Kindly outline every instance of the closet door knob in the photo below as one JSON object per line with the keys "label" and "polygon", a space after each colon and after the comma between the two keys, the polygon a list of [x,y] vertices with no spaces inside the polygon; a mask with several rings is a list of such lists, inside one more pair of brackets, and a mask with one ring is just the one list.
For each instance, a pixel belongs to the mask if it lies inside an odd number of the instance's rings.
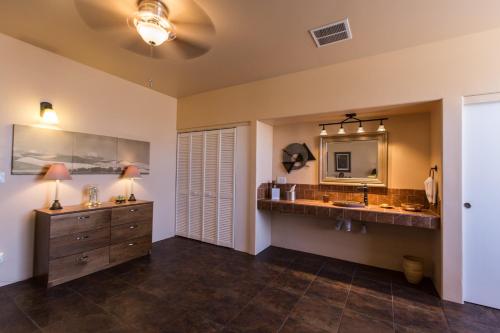
{"label": "closet door knob", "polygon": [[467,209],[469,209],[473,206],[468,202],[466,202],[465,204],[464,202],[464,207]]}

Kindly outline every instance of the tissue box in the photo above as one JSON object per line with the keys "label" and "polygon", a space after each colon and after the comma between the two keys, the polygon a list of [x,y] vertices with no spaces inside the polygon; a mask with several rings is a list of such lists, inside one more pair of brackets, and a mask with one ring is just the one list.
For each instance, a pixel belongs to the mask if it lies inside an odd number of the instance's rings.
{"label": "tissue box", "polygon": [[271,199],[274,200],[280,200],[280,188],[272,188],[271,191]]}

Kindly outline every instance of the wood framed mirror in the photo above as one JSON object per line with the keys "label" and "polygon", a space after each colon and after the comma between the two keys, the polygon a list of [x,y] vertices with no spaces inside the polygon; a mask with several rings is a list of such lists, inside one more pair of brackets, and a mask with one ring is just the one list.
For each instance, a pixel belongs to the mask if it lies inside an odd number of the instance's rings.
{"label": "wood framed mirror", "polygon": [[349,185],[358,186],[362,184],[366,184],[373,186],[386,187],[388,176],[388,137],[387,132],[368,133],[330,136],[320,137],[320,147],[319,180],[320,184],[343,185]]}

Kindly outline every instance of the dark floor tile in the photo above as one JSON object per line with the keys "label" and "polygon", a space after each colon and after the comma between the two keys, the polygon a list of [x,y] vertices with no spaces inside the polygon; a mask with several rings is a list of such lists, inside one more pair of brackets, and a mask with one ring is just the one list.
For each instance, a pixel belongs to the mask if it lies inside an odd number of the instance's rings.
{"label": "dark floor tile", "polygon": [[342,273],[346,275],[351,276],[353,275],[356,267],[356,264],[338,259],[330,258],[325,262],[325,264],[322,269],[322,271],[327,272],[325,273],[332,272]]}
{"label": "dark floor tile", "polygon": [[342,333],[359,333],[368,332],[372,333],[377,332],[377,333],[394,332],[393,324],[392,321],[386,321],[378,320],[350,310],[345,310],[342,316],[339,332]]}
{"label": "dark floor tile", "polygon": [[392,288],[392,292],[394,297],[394,302],[396,302],[412,306],[422,308],[431,311],[436,309],[440,309],[442,305],[441,299],[435,296],[423,291],[417,289],[405,287],[401,286],[402,285],[393,284]]}
{"label": "dark floor tile", "polygon": [[345,284],[334,281],[329,280],[321,277],[317,277],[310,286],[307,290],[306,295],[313,298],[319,298],[323,299],[329,303],[337,306],[343,308],[347,300],[349,289]]}
{"label": "dark floor tile", "polygon": [[353,277],[352,274],[349,274],[345,272],[340,272],[335,269],[327,268],[329,267],[324,266],[318,274],[318,276],[322,278],[338,284],[342,284],[343,286],[348,287],[351,285]]}
{"label": "dark floor tile", "polygon": [[376,297],[366,294],[359,293],[355,291],[351,291],[347,300],[346,309],[361,313],[367,316],[377,319],[389,321],[393,321],[393,315],[392,302],[386,299]]}
{"label": "dark floor tile", "polygon": [[200,298],[192,302],[185,307],[188,312],[195,313],[201,317],[208,319],[212,322],[222,325],[224,325],[237,316],[248,303],[250,299],[241,298],[238,294],[230,290],[224,289],[218,289],[208,298]]}
{"label": "dark floor tile", "polygon": [[182,313],[182,309],[178,307],[174,300],[162,300],[155,296],[138,290],[132,289],[114,296],[106,300],[102,305],[105,310],[119,318],[122,322],[139,328],[144,331],[157,331],[163,327],[167,327],[168,323],[178,318],[179,314]]}
{"label": "dark floor tile", "polygon": [[263,290],[252,300],[250,304],[259,307],[266,308],[266,309],[279,314],[284,315],[288,314],[292,309],[299,299],[299,295],[291,293],[284,290],[273,287],[268,287]]}
{"label": "dark floor tile", "polygon": [[461,304],[444,301],[443,304],[444,313],[452,327],[451,323],[457,329],[460,327],[467,327],[474,324],[480,324],[498,328],[500,331],[500,318],[497,314],[500,310],[496,310],[491,308],[474,304],[468,303]]}
{"label": "dark floor tile", "polygon": [[318,298],[314,298],[307,296],[303,296],[296,305],[290,314],[290,317],[295,320],[306,322],[310,325],[323,330],[332,331],[338,330],[342,309]]}
{"label": "dark floor tile", "polygon": [[367,278],[354,277],[352,283],[351,290],[357,292],[361,294],[369,295],[391,301],[392,299],[391,284],[388,282],[366,279]]}
{"label": "dark floor tile", "polygon": [[18,333],[39,332],[38,328],[35,325],[28,317],[21,312],[12,300],[11,300],[5,295],[0,292],[0,333]]}
{"label": "dark floor tile", "polygon": [[475,322],[460,321],[450,320],[449,318],[448,323],[450,330],[450,332],[455,333],[468,333],[472,332],[477,333],[500,333],[500,327],[498,326],[494,327],[485,325]]}
{"label": "dark floor tile", "polygon": [[114,317],[103,312],[93,314],[78,316],[73,316],[59,320],[52,324],[44,328],[44,332],[57,333],[102,333],[115,331],[122,326],[119,321]]}
{"label": "dark floor tile", "polygon": [[95,304],[76,294],[72,294],[64,297],[25,308],[23,310],[37,325],[43,328],[60,325],[62,323],[70,323],[74,324],[77,320],[81,322],[88,320],[90,323],[95,316],[105,316],[105,312]]}
{"label": "dark floor tile", "polygon": [[386,282],[390,283],[394,275],[394,271],[389,270],[360,264],[356,267],[354,275],[358,278],[362,278]]}
{"label": "dark floor tile", "polygon": [[394,321],[397,326],[401,326],[412,332],[416,331],[419,332],[445,332],[448,330],[448,326],[442,310],[438,309],[433,311],[427,311],[420,308],[395,302],[394,305]]}
{"label": "dark floor tile", "polygon": [[107,299],[123,292],[132,288],[132,286],[119,278],[114,276],[107,278],[102,279],[97,276],[91,277],[87,279],[77,280],[74,282],[79,282],[78,284],[70,285],[69,287],[85,298],[97,304],[101,304],[105,303]]}
{"label": "dark floor tile", "polygon": [[226,332],[245,332],[266,333],[277,332],[285,318],[284,316],[259,306],[249,305],[243,309],[241,313],[228,324],[224,330]]}
{"label": "dark floor tile", "polygon": [[282,328],[279,332],[282,333],[328,333],[329,331],[318,328],[310,325],[307,321],[301,320],[297,320],[292,318],[288,318],[288,319],[285,323]]}
{"label": "dark floor tile", "polygon": [[203,333],[222,332],[223,326],[195,313],[186,312],[180,315],[177,319],[170,323],[166,326],[162,327],[161,332],[164,333],[177,333],[181,332],[198,333],[196,332]]}
{"label": "dark floor tile", "polygon": [[271,281],[269,285],[295,294],[302,295],[308,287],[315,277],[315,275],[309,273],[299,272],[288,269],[282,273],[275,279]]}

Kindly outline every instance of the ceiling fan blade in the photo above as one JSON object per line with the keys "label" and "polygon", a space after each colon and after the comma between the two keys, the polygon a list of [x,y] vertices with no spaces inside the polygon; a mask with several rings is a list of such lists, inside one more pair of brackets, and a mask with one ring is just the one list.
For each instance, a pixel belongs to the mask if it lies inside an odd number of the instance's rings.
{"label": "ceiling fan blade", "polygon": [[172,48],[172,51],[176,53],[178,57],[185,59],[192,59],[200,56],[208,52],[211,48],[210,46],[203,43],[188,40],[181,37],[178,37],[170,43],[169,43],[168,47]]}
{"label": "ceiling fan blade", "polygon": [[137,8],[135,1],[131,0],[74,0],[75,6],[78,13],[85,23],[91,28],[95,30],[102,30],[128,27],[128,19],[133,16]]}
{"label": "ceiling fan blade", "polygon": [[170,13],[169,19],[172,23],[178,27],[182,26],[186,27],[190,27],[194,29],[207,31],[211,33],[215,33],[215,28],[213,23],[209,16],[206,13],[198,4],[191,0],[177,1],[175,0],[165,1],[165,2],[169,9]]}

